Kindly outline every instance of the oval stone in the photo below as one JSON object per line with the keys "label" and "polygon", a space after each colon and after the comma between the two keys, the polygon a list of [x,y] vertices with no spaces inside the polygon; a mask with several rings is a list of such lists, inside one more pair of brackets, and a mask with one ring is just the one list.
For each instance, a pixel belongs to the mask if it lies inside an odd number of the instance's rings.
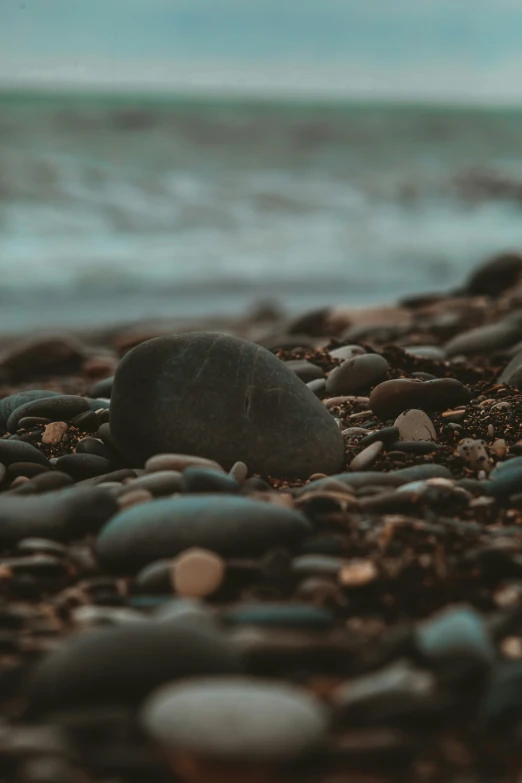
{"label": "oval stone", "polygon": [[238,677],[203,680],[164,687],[147,701],[142,713],[144,726],[150,735],[166,750],[203,758],[235,762],[246,761],[278,762],[289,761],[312,752],[323,741],[327,728],[326,712],[319,702],[302,689],[285,683]]}
{"label": "oval stone", "polygon": [[111,433],[119,449],[134,464],[141,464],[153,454],[176,451],[211,458],[228,470],[238,460],[244,461],[252,472],[274,475],[306,477],[317,472],[332,473],[341,469],[344,461],[344,441],[334,419],[318,399],[297,376],[270,352],[248,341],[216,333],[201,332],[160,337],[141,344],[125,355],[116,372],[111,399]]}
{"label": "oval stone", "polygon": [[29,416],[42,416],[48,418],[52,421],[63,421],[68,422],[72,418],[85,411],[91,410],[89,401],[84,398],[74,395],[60,395],[47,398],[34,400],[27,402],[14,410],[10,415],[7,422],[7,428],[9,432],[15,431],[18,423],[22,418]]}
{"label": "oval stone", "polygon": [[334,395],[345,395],[356,394],[366,390],[385,377],[390,367],[386,359],[378,354],[364,354],[347,360],[331,371],[326,382],[326,393]]}
{"label": "oval stone", "polygon": [[29,390],[16,393],[3,398],[0,402],[0,428],[4,433],[7,429],[7,422],[12,412],[26,403],[37,400],[60,396],[58,392],[46,390]]}
{"label": "oval stone", "polygon": [[427,414],[420,410],[416,409],[411,409],[400,414],[396,420],[394,425],[397,429],[399,434],[399,439],[404,441],[429,440],[437,441],[437,435],[433,423]]}
{"label": "oval stone", "polygon": [[407,379],[397,379],[383,382],[374,388],[370,396],[369,405],[372,411],[383,420],[393,418],[410,408],[418,408],[425,411],[442,411],[456,405],[465,405],[471,400],[470,390],[455,378],[444,378],[425,382]]}
{"label": "oval stone", "polygon": [[233,674],[239,670],[238,660],[220,635],[199,628],[165,623],[142,622],[93,631],[68,640],[62,647],[48,655],[36,668],[28,683],[27,696],[31,716],[44,714],[48,711],[80,706],[107,704],[138,704],[156,688],[166,682],[183,677],[214,674]]}
{"label": "oval stone", "polygon": [[280,546],[294,548],[311,530],[309,522],[301,513],[284,507],[235,496],[219,495],[192,495],[157,500],[122,511],[101,531],[97,541],[96,549],[103,568],[113,572],[135,572],[154,560],[176,556],[189,547],[200,546],[226,557],[241,557],[258,556],[270,548]]}

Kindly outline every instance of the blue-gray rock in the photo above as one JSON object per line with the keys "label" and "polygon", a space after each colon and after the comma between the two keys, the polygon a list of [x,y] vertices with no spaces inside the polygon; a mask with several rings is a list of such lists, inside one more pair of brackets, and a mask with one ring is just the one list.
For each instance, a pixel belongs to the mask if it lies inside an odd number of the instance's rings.
{"label": "blue-gray rock", "polygon": [[27,402],[14,410],[10,415],[7,422],[7,428],[10,433],[16,430],[18,422],[23,418],[29,416],[40,416],[48,418],[52,421],[69,421],[76,416],[85,411],[90,410],[90,404],[87,399],[74,395],[60,395],[46,398],[42,398]]}
{"label": "blue-gray rock", "polygon": [[383,379],[391,367],[385,358],[378,354],[364,354],[345,360],[342,364],[331,371],[326,382],[326,393],[333,395],[345,395],[358,394],[369,389],[369,388]]}
{"label": "blue-gray rock", "polygon": [[227,557],[246,557],[260,555],[270,548],[280,546],[293,548],[311,531],[310,524],[301,513],[276,505],[240,497],[223,495],[195,495],[160,499],[122,511],[103,529],[98,537],[96,548],[102,567],[109,571],[127,573],[136,571],[153,561],[174,556],[192,546],[202,547]]}
{"label": "blue-gray rock", "polygon": [[311,606],[295,603],[268,603],[266,604],[243,604],[226,610],[222,615],[223,621],[229,625],[250,625],[291,629],[290,628],[314,631],[328,629],[333,625],[334,617],[329,611],[321,607]]}
{"label": "blue-gray rock", "polygon": [[317,398],[298,377],[270,352],[250,342],[222,334],[201,332],[160,337],[141,344],[125,355],[116,372],[111,399],[110,427],[112,436],[119,450],[136,466],[154,454],[170,452],[185,453],[213,459],[228,470],[238,459],[245,462],[251,471],[263,474],[306,477],[316,472],[331,473],[341,469],[344,459],[344,441],[334,419]]}
{"label": "blue-gray rock", "polygon": [[19,440],[12,440],[0,440],[0,463],[6,466],[16,463],[22,462],[33,463],[50,468],[50,463],[46,456],[33,445]]}
{"label": "blue-gray rock", "polygon": [[0,402],[0,428],[2,432],[7,431],[7,422],[12,412],[26,403],[32,401],[54,397],[62,395],[57,392],[46,390],[29,390],[16,393],[3,398]]}

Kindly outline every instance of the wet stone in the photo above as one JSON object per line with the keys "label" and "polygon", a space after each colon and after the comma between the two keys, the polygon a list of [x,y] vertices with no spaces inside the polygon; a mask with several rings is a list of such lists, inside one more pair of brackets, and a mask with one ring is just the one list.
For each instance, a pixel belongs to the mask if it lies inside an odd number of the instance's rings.
{"label": "wet stone", "polygon": [[213,459],[228,470],[236,460],[244,461],[252,471],[266,475],[307,477],[315,472],[331,473],[341,469],[344,458],[344,442],[335,421],[314,394],[273,354],[247,341],[216,333],[201,332],[161,337],[140,345],[125,355],[117,370],[111,400],[111,433],[120,450],[135,464],[140,464],[154,454],[177,451]]}
{"label": "wet stone", "polygon": [[109,571],[124,572],[137,571],[148,563],[166,557],[174,557],[190,546],[201,546],[225,557],[240,556],[257,556],[275,546],[296,547],[310,530],[309,524],[304,516],[296,511],[273,504],[258,502],[245,498],[221,495],[197,495],[159,500],[121,512],[100,533],[96,547],[102,566]]}
{"label": "wet stone", "polygon": [[238,661],[220,635],[202,629],[180,625],[153,623],[130,623],[111,628],[97,630],[68,639],[60,648],[50,653],[36,666],[26,688],[30,714],[34,716],[73,706],[131,704],[138,704],[156,688],[166,682],[185,677],[218,674],[232,674],[238,671]]}
{"label": "wet stone", "polygon": [[327,728],[327,715],[322,705],[304,690],[293,685],[247,678],[218,678],[167,686],[151,696],[143,708],[142,719],[146,730],[165,750],[185,756],[233,762],[253,762],[274,763],[287,762],[310,754],[323,742]]}
{"label": "wet stone", "polygon": [[13,432],[17,429],[18,423],[22,418],[29,416],[42,416],[48,418],[52,421],[69,421],[79,414],[90,409],[89,401],[84,398],[73,395],[60,395],[41,399],[37,399],[26,403],[17,408],[11,413],[7,422],[7,428],[9,432]]}
{"label": "wet stone", "polygon": [[378,354],[364,354],[345,361],[330,372],[326,382],[326,390],[329,395],[344,395],[357,394],[368,389],[385,377],[390,367],[386,359]]}
{"label": "wet stone", "polygon": [[421,410],[414,409],[410,409],[399,415],[395,422],[395,426],[398,431],[400,440],[409,441],[421,440],[422,441],[430,440],[434,441],[438,439],[435,428],[429,416]]}
{"label": "wet stone", "polygon": [[460,404],[465,405],[472,399],[469,389],[456,379],[450,378],[444,378],[426,382],[404,379],[386,381],[375,387],[371,394],[369,404],[372,411],[383,420],[395,417],[411,408],[418,408],[424,411],[442,411]]}

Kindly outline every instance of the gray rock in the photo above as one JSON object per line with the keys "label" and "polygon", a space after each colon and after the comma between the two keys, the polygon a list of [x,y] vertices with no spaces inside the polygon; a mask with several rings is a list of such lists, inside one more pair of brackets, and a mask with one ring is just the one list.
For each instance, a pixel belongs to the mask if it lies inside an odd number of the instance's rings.
{"label": "gray rock", "polygon": [[513,386],[519,389],[522,388],[522,351],[519,351],[510,361],[501,374],[498,379],[498,383],[500,383]]}
{"label": "gray rock", "polygon": [[432,345],[413,345],[404,347],[404,351],[408,354],[415,357],[428,359],[436,361],[443,361],[445,358],[445,352],[441,347]]}
{"label": "gray rock", "polygon": [[290,761],[313,752],[324,740],[328,724],[325,709],[303,689],[280,682],[273,682],[247,678],[219,679],[167,686],[156,693],[145,704],[142,715],[145,728],[158,743],[169,751],[205,758],[233,762],[279,762]]}
{"label": "gray rock", "polygon": [[437,435],[433,423],[427,414],[420,410],[416,409],[410,409],[400,414],[394,423],[399,432],[399,439],[404,441],[425,440],[437,440]]}
{"label": "gray rock", "polygon": [[350,464],[350,469],[354,471],[360,471],[369,468],[375,461],[383,449],[383,444],[381,441],[377,441],[365,447],[359,454],[357,454]]}
{"label": "gray rock", "polygon": [[475,328],[459,334],[448,342],[445,347],[447,358],[459,355],[480,354],[487,354],[507,348],[519,341],[522,337],[522,315],[518,313],[513,313],[503,320],[497,323]]}
{"label": "gray rock", "polygon": [[135,465],[160,452],[178,451],[214,459],[228,470],[236,460],[244,461],[252,472],[275,475],[307,477],[316,472],[332,473],[342,468],[344,457],[344,441],[333,418],[313,393],[274,355],[250,342],[222,334],[201,332],[160,337],[141,344],[125,355],[116,372],[111,401],[111,434],[119,450]]}
{"label": "gray rock", "polygon": [[344,395],[357,394],[368,389],[385,377],[389,369],[389,363],[380,354],[364,354],[345,361],[330,372],[326,382],[326,393],[334,395]]}
{"label": "gray rock", "polygon": [[69,421],[76,416],[86,411],[90,410],[90,404],[87,399],[74,395],[59,395],[47,398],[42,398],[27,402],[13,411],[10,415],[7,422],[7,428],[9,432],[15,432],[19,420],[28,416],[42,416],[48,418],[52,421]]}
{"label": "gray rock", "polygon": [[366,353],[365,349],[361,346],[357,345],[345,345],[338,348],[332,349],[330,352],[331,357],[344,361]]}
{"label": "gray rock", "polygon": [[200,546],[227,557],[244,557],[260,555],[272,547],[280,546],[295,547],[311,530],[306,518],[299,512],[279,506],[235,496],[219,495],[195,495],[156,500],[122,511],[102,530],[97,540],[96,549],[103,567],[110,571],[126,573],[136,571],[155,560],[174,556],[191,546]]}
{"label": "gray rock", "polygon": [[284,363],[287,368],[300,378],[303,382],[308,383],[314,380],[322,379],[324,377],[324,373],[321,368],[306,360],[290,360]]}
{"label": "gray rock", "polygon": [[12,412],[26,403],[37,400],[60,396],[58,392],[43,390],[29,390],[16,393],[3,398],[0,402],[0,428],[3,433],[7,430],[7,422]]}

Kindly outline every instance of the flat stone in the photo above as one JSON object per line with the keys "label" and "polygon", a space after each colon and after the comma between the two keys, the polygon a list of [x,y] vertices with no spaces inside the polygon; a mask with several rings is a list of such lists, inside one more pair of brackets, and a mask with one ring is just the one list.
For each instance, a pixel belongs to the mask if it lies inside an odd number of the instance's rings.
{"label": "flat stone", "polygon": [[56,445],[62,441],[69,428],[67,423],[58,421],[50,423],[46,426],[42,435],[42,443],[52,445]]}
{"label": "flat stone", "polygon": [[28,402],[53,397],[62,396],[57,392],[46,390],[29,390],[16,393],[3,398],[0,402],[0,428],[4,433],[7,429],[7,422],[12,412],[23,405]]}
{"label": "flat stone", "polygon": [[400,379],[385,381],[374,388],[371,394],[369,404],[372,411],[383,420],[394,418],[410,408],[418,408],[424,411],[442,411],[457,405],[466,405],[471,400],[471,394],[468,388],[459,381],[452,378],[444,378],[425,382],[416,380]]}
{"label": "flat stone", "polygon": [[217,471],[224,472],[223,468],[215,461],[201,457],[183,454],[157,454],[147,460],[145,464],[145,469],[147,473],[151,473],[159,471],[172,471],[181,472],[190,467],[195,467],[211,469]]}
{"label": "flat stone", "polygon": [[138,704],[156,688],[166,682],[191,676],[233,674],[239,670],[238,661],[220,635],[199,628],[165,623],[126,623],[106,629],[99,629],[68,639],[62,647],[50,653],[35,668],[26,687],[30,715],[34,717],[54,710],[93,705]]}
{"label": "flat stone", "polygon": [[218,493],[235,494],[239,492],[241,488],[240,484],[231,476],[222,472],[205,468],[193,467],[189,467],[184,471],[183,476],[182,491],[188,493]]}
{"label": "flat stone", "polygon": [[217,591],[222,584],[226,571],[226,563],[221,557],[213,552],[198,547],[194,547],[184,551],[174,562],[172,568],[172,583],[176,594],[182,597],[190,597],[201,598],[211,595]]}
{"label": "flat stone", "polygon": [[332,358],[340,359],[340,360],[344,361],[366,353],[365,349],[361,346],[357,345],[346,345],[333,349],[329,352]]}
{"label": "flat stone", "polygon": [[415,357],[428,359],[436,361],[444,361],[445,357],[445,351],[440,346],[428,345],[412,345],[404,347],[404,351],[408,354]]}
{"label": "flat stone", "polygon": [[410,409],[400,414],[393,425],[397,428],[400,440],[408,441],[423,440],[437,440],[437,434],[434,426],[430,418],[424,411],[416,409]]}
{"label": "flat stone", "polygon": [[141,476],[133,480],[126,486],[126,490],[131,491],[142,489],[146,490],[156,497],[168,496],[181,491],[183,484],[183,474],[177,471],[167,470],[169,471],[159,471]]}
{"label": "flat stone", "polygon": [[111,464],[109,460],[99,456],[91,454],[83,454],[67,454],[57,459],[56,466],[57,469],[66,473],[76,480],[86,479],[106,474],[110,468]]}
{"label": "flat stone", "polygon": [[330,372],[326,382],[326,392],[333,395],[356,394],[365,391],[385,377],[390,367],[386,359],[378,354],[364,354],[347,360]]}
{"label": "flat stone", "polygon": [[229,625],[251,625],[269,627],[303,629],[311,631],[323,631],[331,627],[334,621],[333,615],[325,608],[296,603],[269,603],[267,604],[242,604],[226,610],[222,615],[223,622]]}
{"label": "flat stone", "polygon": [[510,347],[522,339],[522,316],[517,312],[497,323],[475,328],[461,333],[449,341],[445,347],[446,356],[451,357],[460,355],[481,354],[489,354]]}
{"label": "flat stone", "polygon": [[12,494],[4,495],[1,502],[0,543],[6,546],[31,537],[46,538],[57,541],[68,541],[98,530],[118,511],[117,503],[105,490],[93,487],[83,488],[74,487],[25,497]]}
{"label": "flat stone", "polygon": [[383,443],[380,441],[376,441],[365,448],[358,454],[353,459],[350,464],[350,469],[354,471],[364,470],[372,465],[382,451],[384,447]]}
{"label": "flat stone", "polygon": [[291,370],[305,383],[324,378],[324,371],[318,366],[305,360],[289,360],[284,363],[287,368]]}
{"label": "flat stone", "polygon": [[221,334],[200,332],[162,337],[137,346],[123,358],[116,373],[111,401],[111,433],[119,449],[135,464],[141,464],[155,453],[180,452],[213,459],[227,470],[238,460],[244,461],[252,471],[266,475],[307,477],[316,472],[331,473],[341,469],[344,461],[344,442],[335,421],[314,394],[276,357],[268,351],[247,341]]}
{"label": "flat stone", "polygon": [[0,440],[0,461],[4,466],[8,466],[14,463],[22,462],[33,463],[47,467],[51,466],[46,456],[33,445],[19,440]]}
{"label": "flat stone", "polygon": [[310,531],[309,523],[301,513],[284,507],[235,496],[219,495],[194,495],[155,500],[143,506],[138,506],[121,512],[101,532],[97,540],[96,549],[102,565],[106,570],[125,573],[137,571],[145,565],[158,559],[175,556],[191,546],[201,546],[225,557],[238,556],[242,557],[257,556],[274,547],[280,546],[294,548]]}
{"label": "flat stone", "polygon": [[90,409],[90,405],[87,399],[74,395],[60,395],[47,398],[42,398],[27,402],[14,410],[10,415],[7,424],[7,428],[10,433],[16,431],[18,423],[22,418],[29,416],[42,416],[48,418],[52,421],[69,421],[79,414]]}
{"label": "flat stone", "polygon": [[167,686],[152,696],[143,707],[142,718],[145,729],[165,750],[185,756],[234,762],[258,762],[265,763],[287,762],[312,753],[324,740],[328,723],[323,706],[303,689],[285,683],[246,678],[219,679]]}

